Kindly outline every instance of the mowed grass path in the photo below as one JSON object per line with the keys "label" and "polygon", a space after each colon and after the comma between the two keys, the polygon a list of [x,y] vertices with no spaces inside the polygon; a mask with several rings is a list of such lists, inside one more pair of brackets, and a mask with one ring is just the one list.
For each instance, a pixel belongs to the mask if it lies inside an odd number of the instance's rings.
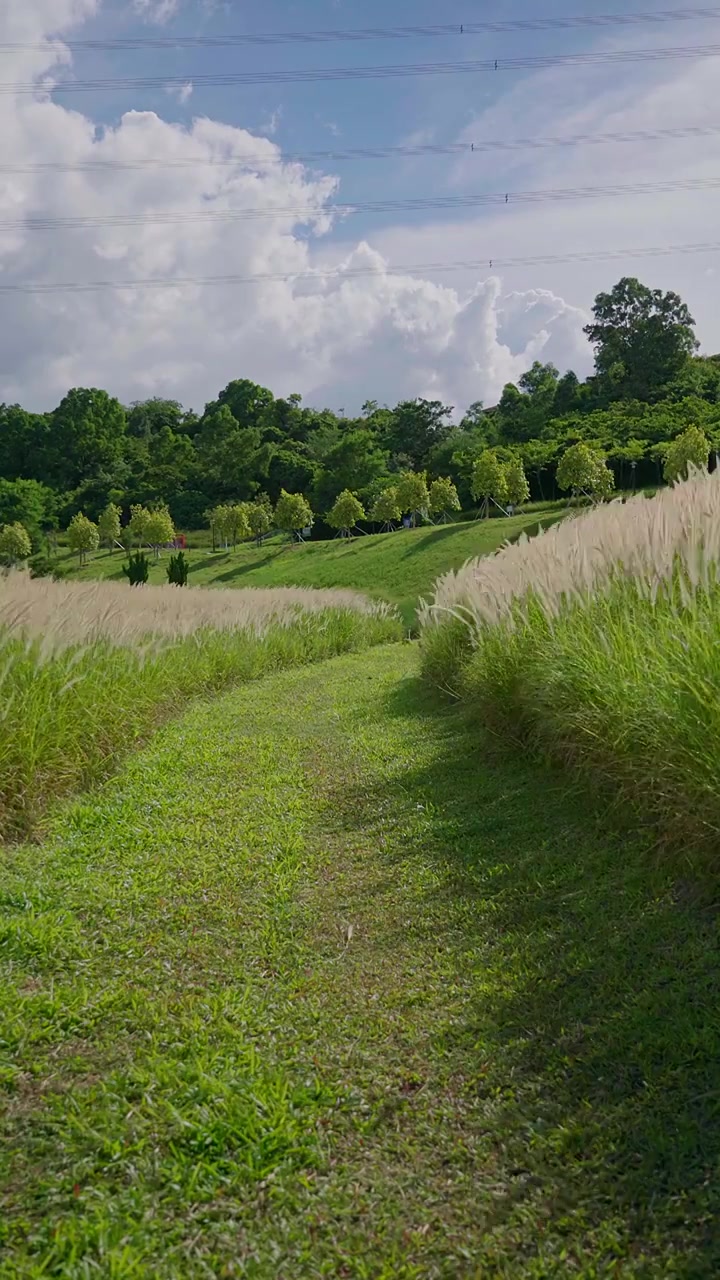
{"label": "mowed grass path", "polygon": [[717,915],[671,884],[640,847],[609,841],[546,775],[485,757],[477,735],[418,684],[413,646],[393,646],[278,676],[197,708],[163,731],[102,791],[64,811],[45,846],[3,851],[1,1075],[5,1110],[0,1225],[0,1274],[4,1277],[260,1277],[350,1277],[365,1280],[477,1277],[713,1277],[720,1273],[720,1241],[712,1219],[719,1206],[720,1031]]}
{"label": "mowed grass path", "polygon": [[[564,508],[551,508],[544,512],[529,512],[518,516],[397,531],[393,533],[359,536],[351,540],[334,540],[293,545],[274,537],[258,549],[254,544],[212,553],[206,546],[186,552],[190,567],[190,585],[219,587],[263,587],[290,586],[351,588],[399,606],[407,627],[412,627],[419,596],[429,594],[435,580],[440,574],[461,566],[468,558],[493,552],[507,539],[516,538],[523,531],[536,532],[540,521],[546,526],[564,514]],[[90,557],[87,565],[73,575],[82,578],[109,577],[124,580],[121,566],[125,557],[119,551],[111,555],[105,551]],[[150,581],[164,584],[167,556],[165,552],[161,560],[151,566]],[[59,562],[67,568],[77,564],[77,558],[64,553]]]}

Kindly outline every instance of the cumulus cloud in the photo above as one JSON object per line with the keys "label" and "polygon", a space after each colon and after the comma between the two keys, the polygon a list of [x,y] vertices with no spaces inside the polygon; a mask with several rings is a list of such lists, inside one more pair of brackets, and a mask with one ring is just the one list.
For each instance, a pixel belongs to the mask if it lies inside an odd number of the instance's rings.
{"label": "cumulus cloud", "polygon": [[[591,355],[581,331],[592,294],[608,284],[608,268],[483,271],[429,278],[420,271],[397,271],[393,264],[564,251],[673,235],[678,239],[709,238],[708,215],[689,217],[688,197],[650,207],[546,207],[473,218],[448,226],[403,227],[372,235],[372,243],[338,242],[336,220],[326,206],[338,193],[338,180],[285,161],[273,140],[205,117],[183,127],[147,110],[128,111],[114,126],[100,129],[83,113],[40,95],[0,99],[0,166],[72,164],[73,172],[36,168],[0,177],[0,284],[36,291],[0,293],[0,399],[21,401],[32,408],[49,408],[73,385],[100,385],[128,401],[153,394],[170,395],[198,408],[232,377],[250,376],[283,395],[297,390],[307,399],[355,410],[368,397],[391,403],[404,396],[427,395],[462,409],[475,398],[493,403],[507,380],[516,379],[535,358],[588,372]],[[11,76],[17,81],[58,74],[70,61],[59,36],[95,13],[98,0],[36,0],[27,13],[0,14],[0,40],[47,41],[44,52],[22,54]],[[601,120],[653,118],[655,86],[637,90],[633,102],[606,99]],[[500,104],[486,128],[511,136],[533,90],[527,85]],[[79,229],[28,230],[25,218],[103,220]],[[97,285],[137,282],[136,287],[41,291],[64,282]],[[686,67],[683,74],[705,102],[711,92]],[[709,302],[713,285],[704,262],[698,274]],[[147,288],[143,280],[186,281],[174,288]],[[678,79],[673,100],[678,107],[685,91]],[[554,153],[540,177],[560,162]],[[157,18],[163,5],[146,6]],[[579,84],[574,110],[582,111]]]}

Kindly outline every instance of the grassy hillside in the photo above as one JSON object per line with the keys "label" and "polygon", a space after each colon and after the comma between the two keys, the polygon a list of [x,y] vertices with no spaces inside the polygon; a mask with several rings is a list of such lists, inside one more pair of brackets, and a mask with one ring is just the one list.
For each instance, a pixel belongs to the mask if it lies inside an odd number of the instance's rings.
{"label": "grassy hillside", "polygon": [[114,782],[57,817],[48,843],[5,851],[0,909],[0,1100],[0,1276],[177,1280],[214,1276],[250,1280],[479,1280],[714,1280],[720,1272],[718,1153],[720,1148],[717,914],[680,894],[640,841],[615,841],[546,774],[487,756],[457,711],[440,711],[417,679],[414,646],[396,645],[268,679],[196,708],[160,733]]}
{"label": "grassy hillside", "polygon": [[[511,517],[363,536],[348,542],[339,540],[292,545],[274,538],[261,548],[245,545],[234,551],[214,553],[206,547],[197,547],[188,551],[192,585],[223,587],[309,586],[356,589],[399,606],[407,626],[413,626],[418,597],[429,592],[438,575],[461,566],[469,557],[487,554],[497,549],[503,541],[537,529],[539,518],[546,525],[560,517],[564,509],[558,507]],[[99,552],[76,576],[83,578],[122,578],[122,553]],[[152,568],[150,582],[164,582],[167,555]],[[74,559],[63,551],[60,564],[71,568]]]}

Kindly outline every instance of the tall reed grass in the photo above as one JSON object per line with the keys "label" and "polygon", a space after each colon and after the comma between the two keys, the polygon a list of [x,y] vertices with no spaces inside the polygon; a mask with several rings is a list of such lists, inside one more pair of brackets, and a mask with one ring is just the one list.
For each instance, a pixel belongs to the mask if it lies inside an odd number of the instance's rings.
{"label": "tall reed grass", "polygon": [[422,659],[425,676],[475,708],[490,728],[544,757],[589,775],[634,816],[658,827],[667,842],[720,854],[720,572],[720,473],[694,472],[688,480],[653,497],[612,503],[560,523],[532,540],[522,541],[439,579],[432,600],[420,609]]}
{"label": "tall reed grass", "polygon": [[401,624],[393,611],[356,593],[296,589],[211,591],[162,587],[132,588],[118,584],[58,583],[13,572],[0,577],[0,839],[30,832],[53,798],[82,788],[109,774],[121,756],[188,701],[281,668],[310,662],[401,637]]}

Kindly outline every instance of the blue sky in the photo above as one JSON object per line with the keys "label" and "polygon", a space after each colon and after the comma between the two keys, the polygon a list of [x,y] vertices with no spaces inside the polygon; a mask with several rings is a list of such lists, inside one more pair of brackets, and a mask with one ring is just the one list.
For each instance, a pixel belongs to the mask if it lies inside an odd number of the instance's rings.
{"label": "blue sky", "polygon": [[[271,136],[285,152],[405,145],[409,142],[452,144],[525,76],[520,71],[485,74],[437,75],[417,78],[230,87],[196,87],[184,105],[161,89],[82,95],[82,106],[98,122],[115,123],[124,111],[143,107],[184,125],[199,114]],[[388,39],[184,49],[84,52],[75,57],[74,74],[79,78],[170,75],[195,83],[198,76],[248,71],[264,73],[483,59],[576,53],[610,45],[645,47],[654,40],[656,28],[642,26],[595,31],[585,28]],[[488,3],[479,10],[475,0],[395,0],[390,4],[374,0],[365,3],[269,0],[261,6],[232,1],[209,5],[180,0],[175,16],[160,24],[141,18],[131,5],[114,0],[77,34],[83,39],[125,37],[222,37],[255,34],[447,25],[538,16],[538,5],[519,0],[516,4]],[[444,187],[453,164],[446,158],[425,157],[408,159],[334,160],[325,164],[343,180],[339,194],[342,201],[423,198]],[[463,195],[499,190],[504,167],[478,157],[464,174]],[[352,220],[352,233],[361,238],[395,222],[395,214],[356,214]],[[561,18],[578,13],[577,0],[542,0],[541,17]],[[532,176],[531,154],[514,158],[513,179],[517,188]],[[677,43],[693,43],[693,23],[679,23],[666,28]],[[585,0],[581,13],[591,16],[614,11],[612,0]],[[534,134],[534,121],[529,113],[519,136]],[[413,224],[425,220],[421,211],[406,218]]]}
{"label": "blue sky", "polygon": [[[427,157],[325,161],[302,168],[283,162],[289,153],[428,143],[434,144],[716,125],[720,57],[462,75],[220,87],[199,85],[198,77],[227,72],[268,72],[657,48],[720,43],[720,20],[448,36],[183,49],[75,49],[61,69],[49,52],[4,55],[4,82],[168,75],[193,87],[182,95],[162,87],[0,98],[0,165],[64,163],[68,172],[0,176],[0,216],[15,224],[0,230],[0,280],[22,290],[19,296],[0,293],[0,398],[48,408],[70,385],[104,385],[124,400],[168,393],[199,407],[232,377],[251,376],[281,394],[297,390],[309,401],[355,410],[366,400],[431,394],[461,408],[479,397],[490,402],[537,357],[587,374],[592,357],[582,333],[594,296],[625,273],[680,292],[691,305],[704,349],[720,350],[720,321],[715,304],[719,253],[641,257],[641,248],[715,241],[720,195],[716,189],[519,206],[320,215],[329,202],[471,197],[489,193],[691,179],[715,180],[720,172],[720,132],[699,139]],[[0,13],[0,41],[145,39],[428,25],[607,13],[613,0],[546,0],[541,6],[398,0],[382,3],[188,0],[37,0]],[[621,251],[617,259],[504,265],[505,260]],[[24,217],[89,220],[79,229],[25,230]],[[86,172],[88,165],[120,159],[141,164],[141,171]],[[152,279],[195,281],[181,288],[148,289]],[[254,282],[201,285],[207,277],[247,276]],[[479,262],[482,266],[432,272],[427,264]],[[100,281],[99,291],[36,292]],[[160,156],[183,162],[179,172],[150,166]],[[252,223],[227,217],[249,207],[262,216]],[[229,147],[238,163],[231,171],[216,164]],[[140,220],[135,228],[101,225],[117,217]],[[271,214],[277,207],[308,210],[291,218]],[[641,8],[659,14],[668,4],[645,0]],[[337,275],[297,279],[332,267]]]}

